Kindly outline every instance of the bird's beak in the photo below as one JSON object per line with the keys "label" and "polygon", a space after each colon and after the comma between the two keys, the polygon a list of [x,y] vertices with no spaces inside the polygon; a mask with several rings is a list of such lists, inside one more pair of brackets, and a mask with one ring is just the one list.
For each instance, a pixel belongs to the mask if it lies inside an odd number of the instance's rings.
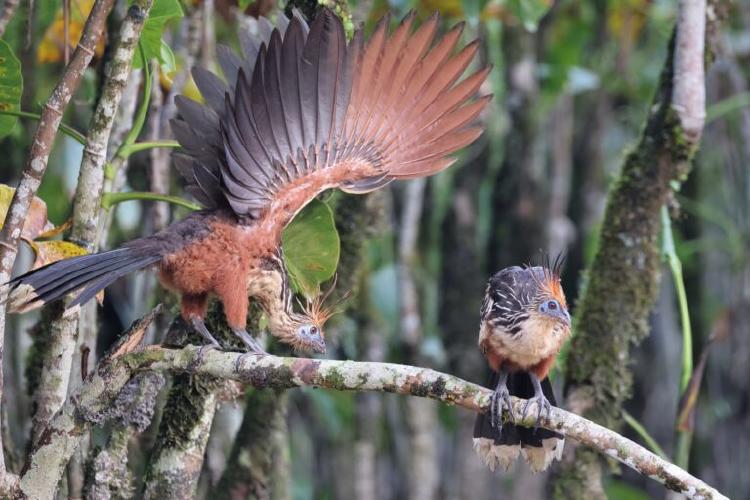
{"label": "bird's beak", "polygon": [[571,327],[571,318],[569,312],[566,310],[561,310],[558,315],[563,322],[564,322],[567,327]]}
{"label": "bird's beak", "polygon": [[318,332],[314,334],[307,334],[306,342],[309,349],[318,354],[326,354],[326,344],[320,329],[318,329]]}
{"label": "bird's beak", "polygon": [[321,339],[317,341],[316,341],[311,344],[311,347],[314,352],[318,354],[325,354],[326,352],[326,345],[325,340]]}

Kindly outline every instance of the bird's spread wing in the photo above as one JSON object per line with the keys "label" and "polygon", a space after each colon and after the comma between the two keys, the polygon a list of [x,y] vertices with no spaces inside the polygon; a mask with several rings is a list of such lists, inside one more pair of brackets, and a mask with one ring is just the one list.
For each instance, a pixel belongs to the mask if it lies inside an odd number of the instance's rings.
{"label": "bird's spread wing", "polygon": [[381,21],[366,44],[360,29],[347,44],[341,21],[331,11],[323,10],[309,27],[297,13],[289,22],[284,18],[274,29],[265,18],[258,22],[257,35],[241,35],[242,59],[224,47],[217,55],[227,82],[200,68],[192,73],[206,104],[178,97],[179,118],[173,122],[174,133],[185,150],[174,159],[178,168],[190,181],[189,191],[207,207],[229,206],[239,217],[256,219],[273,210],[281,210],[286,221],[322,190],[337,187],[356,194],[371,191],[395,179],[425,176],[442,170],[454,162],[450,155],[475,140],[482,131],[474,122],[490,97],[476,97],[489,69],[484,68],[461,80],[477,50],[476,42],[457,50],[462,27],[458,26],[437,39],[438,19],[436,15],[414,31],[412,15],[407,16],[390,35],[388,17]]}

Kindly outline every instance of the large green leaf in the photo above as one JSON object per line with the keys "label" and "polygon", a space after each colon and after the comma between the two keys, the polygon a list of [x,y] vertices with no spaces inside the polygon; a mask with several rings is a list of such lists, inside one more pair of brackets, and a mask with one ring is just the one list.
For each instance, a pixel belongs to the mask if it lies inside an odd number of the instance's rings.
{"label": "large green leaf", "polygon": [[[22,79],[20,63],[9,45],[4,41],[0,39],[0,111],[19,111],[20,100],[22,91]],[[13,128],[18,118],[10,115],[0,115],[0,137],[7,135]]]}
{"label": "large green leaf", "polygon": [[318,200],[312,200],[295,218],[284,231],[282,235],[282,246],[286,266],[296,286],[308,297],[315,295],[319,289],[320,284],[332,278],[335,273],[339,261],[340,245],[339,236],[335,226],[333,212],[327,204]]}
{"label": "large green leaf", "polygon": [[[174,18],[178,18],[184,16],[183,11],[178,0],[154,0],[154,2],[147,19],[144,24],[140,40],[140,44],[145,54],[147,62],[156,58],[168,74],[176,69],[174,56],[171,49],[162,39],[167,22]],[[140,69],[142,65],[140,54],[136,51],[133,66]]]}

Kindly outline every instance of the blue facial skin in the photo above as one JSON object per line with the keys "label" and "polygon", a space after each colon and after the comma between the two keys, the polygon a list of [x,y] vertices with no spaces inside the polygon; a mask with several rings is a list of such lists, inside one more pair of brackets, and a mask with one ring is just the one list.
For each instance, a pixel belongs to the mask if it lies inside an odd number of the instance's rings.
{"label": "blue facial skin", "polygon": [[313,351],[316,353],[323,354],[326,352],[326,345],[322,335],[322,330],[317,326],[309,324],[306,324],[299,327],[298,335],[305,340],[305,344]]}
{"label": "blue facial skin", "polygon": [[561,306],[557,300],[551,299],[545,301],[540,304],[539,309],[540,312],[547,315],[560,320],[569,326],[570,324],[570,316],[568,312],[565,308]]}

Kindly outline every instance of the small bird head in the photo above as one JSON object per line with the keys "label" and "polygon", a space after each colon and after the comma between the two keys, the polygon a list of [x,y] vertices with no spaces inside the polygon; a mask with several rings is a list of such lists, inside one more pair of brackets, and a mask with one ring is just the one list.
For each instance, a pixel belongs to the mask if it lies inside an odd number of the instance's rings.
{"label": "small bird head", "polygon": [[531,302],[531,308],[537,310],[529,312],[534,312],[544,319],[557,323],[566,328],[570,328],[571,320],[563,290],[560,281],[559,267],[535,267],[530,269],[536,283],[536,293]]}
{"label": "small bird head", "polygon": [[336,276],[332,284],[324,293],[319,293],[313,298],[307,300],[306,304],[300,304],[304,314],[300,315],[302,320],[297,330],[297,337],[292,346],[299,351],[312,351],[316,353],[322,354],[326,352],[326,346],[323,326],[331,316],[335,315],[338,312],[337,307],[349,297],[349,292],[344,293],[339,299],[330,304],[326,304],[332,293],[336,284]]}
{"label": "small bird head", "polygon": [[[312,323],[303,321],[297,329],[296,337],[297,341],[294,346],[295,350],[302,351],[311,351],[315,353],[322,354],[326,353],[326,344],[322,327]],[[305,316],[301,317],[306,320]]]}

